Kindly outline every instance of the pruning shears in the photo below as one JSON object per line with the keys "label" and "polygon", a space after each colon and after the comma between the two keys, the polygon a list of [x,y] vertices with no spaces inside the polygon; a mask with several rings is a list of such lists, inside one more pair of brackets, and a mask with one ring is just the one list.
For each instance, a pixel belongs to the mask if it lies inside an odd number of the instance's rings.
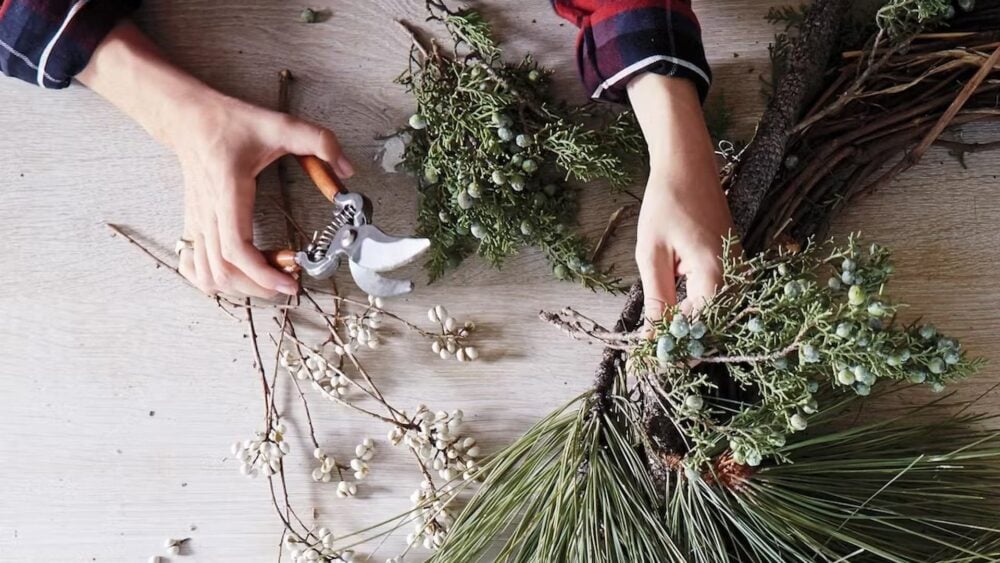
{"label": "pruning shears", "polygon": [[425,238],[389,236],[371,223],[371,201],[361,194],[349,192],[324,161],[314,156],[296,156],[297,160],[316,186],[334,206],[331,220],[323,230],[315,233],[311,242],[304,251],[288,249],[266,252],[269,262],[286,272],[294,274],[302,272],[316,279],[329,279],[335,274],[343,259],[347,258],[353,279],[359,288],[375,297],[390,297],[405,294],[414,289],[412,280],[401,280],[384,277],[381,273],[396,269],[412,262],[429,248],[431,242]]}

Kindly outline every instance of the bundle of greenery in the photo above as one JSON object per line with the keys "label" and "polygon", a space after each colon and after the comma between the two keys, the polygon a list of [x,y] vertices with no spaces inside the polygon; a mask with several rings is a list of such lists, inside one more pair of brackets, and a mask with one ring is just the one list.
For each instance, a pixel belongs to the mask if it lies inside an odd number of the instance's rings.
{"label": "bundle of greenery", "polygon": [[[975,372],[981,361],[967,358],[958,342],[925,325],[899,326],[885,287],[893,272],[886,249],[876,246],[865,249],[853,238],[844,246],[810,246],[799,252],[776,251],[750,259],[732,258],[725,261],[725,288],[693,319],[675,311],[653,327],[653,334],[611,332],[589,324],[570,310],[560,315],[562,327],[627,350],[627,367],[541,422],[483,467],[484,484],[456,521],[433,561],[467,563],[498,552],[497,561],[789,562],[844,561],[996,561],[1000,554],[1000,433],[981,429],[984,417],[959,413],[928,422],[918,411],[946,411],[945,399],[923,407],[886,409],[858,424],[860,410],[869,395],[882,399],[916,383],[938,390]],[[670,424],[651,424],[642,411],[648,402],[661,403]],[[735,382],[734,390],[724,388],[722,381]]]}
{"label": "bundle of greenery", "polygon": [[619,281],[590,262],[590,244],[571,230],[577,213],[577,191],[567,182],[574,179],[585,182],[604,179],[614,187],[624,187],[631,179],[625,171],[625,156],[642,151],[642,136],[631,114],[596,113],[592,108],[574,107],[555,101],[549,87],[549,73],[528,57],[516,63],[505,63],[488,22],[475,10],[452,11],[439,2],[428,2],[431,19],[445,25],[455,46],[446,53],[435,44],[425,48],[414,38],[410,68],[399,80],[415,98],[417,108],[406,131],[410,137],[402,166],[419,178],[418,232],[432,240],[427,266],[432,281],[476,251],[496,268],[526,245],[541,248],[551,264],[556,278],[580,282],[590,288],[616,289]]}

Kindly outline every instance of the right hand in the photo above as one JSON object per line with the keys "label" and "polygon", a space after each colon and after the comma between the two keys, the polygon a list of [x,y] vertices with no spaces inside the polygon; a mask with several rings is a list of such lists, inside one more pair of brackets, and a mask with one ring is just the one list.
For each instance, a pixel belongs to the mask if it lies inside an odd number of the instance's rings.
{"label": "right hand", "polygon": [[298,291],[298,283],[293,277],[274,268],[253,245],[253,216],[257,174],[284,154],[315,155],[331,164],[341,177],[349,177],[354,173],[351,164],[343,155],[336,137],[330,130],[287,115],[267,110],[230,98],[215,96],[200,104],[177,123],[183,133],[172,145],[180,161],[185,185],[185,215],[184,238],[192,242],[193,249],[181,253],[180,272],[203,292],[245,295],[269,298],[278,293],[294,296]]}
{"label": "right hand", "polygon": [[140,30],[128,21],[120,23],[100,44],[78,79],[140,123],[149,133],[176,153],[183,171],[185,216],[183,238],[191,243],[193,249],[181,251],[180,271],[191,283],[207,294],[225,293],[270,298],[279,293],[296,295],[299,286],[294,278],[270,266],[253,244],[253,215],[257,174],[283,154],[314,155],[328,162],[341,177],[351,177],[354,168],[343,155],[336,136],[328,129],[222,95],[169,62]]}

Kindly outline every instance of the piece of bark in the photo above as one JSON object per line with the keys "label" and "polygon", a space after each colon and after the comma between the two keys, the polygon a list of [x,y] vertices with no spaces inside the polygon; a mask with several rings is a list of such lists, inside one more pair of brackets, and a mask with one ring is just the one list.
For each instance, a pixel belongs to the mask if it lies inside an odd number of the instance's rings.
{"label": "piece of bark", "polygon": [[[760,121],[755,137],[747,148],[737,169],[729,191],[729,200],[736,226],[740,233],[750,232],[759,209],[783,163],[790,133],[821,86],[835,45],[849,4],[848,0],[820,0],[813,4],[789,53],[786,72],[774,89],[774,94]],[[747,249],[752,252],[760,249]]]}
{"label": "piece of bark", "polygon": [[[610,348],[604,348],[602,359],[596,371],[595,377],[594,388],[597,399],[594,407],[603,413],[610,407],[610,394],[615,379],[620,369],[624,369],[623,362],[624,356],[621,351]],[[643,305],[644,295],[641,281],[636,281],[631,287],[627,294],[626,303],[620,316],[614,327],[614,332],[630,332],[638,329],[643,320]]]}

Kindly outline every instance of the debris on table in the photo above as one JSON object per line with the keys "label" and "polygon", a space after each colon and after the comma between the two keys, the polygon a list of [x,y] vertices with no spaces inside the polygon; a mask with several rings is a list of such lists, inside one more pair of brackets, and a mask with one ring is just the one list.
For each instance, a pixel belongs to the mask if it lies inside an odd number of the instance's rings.
{"label": "debris on table", "polygon": [[300,13],[300,21],[307,24],[318,23],[325,21],[331,16],[330,11],[326,9],[306,8]]}

